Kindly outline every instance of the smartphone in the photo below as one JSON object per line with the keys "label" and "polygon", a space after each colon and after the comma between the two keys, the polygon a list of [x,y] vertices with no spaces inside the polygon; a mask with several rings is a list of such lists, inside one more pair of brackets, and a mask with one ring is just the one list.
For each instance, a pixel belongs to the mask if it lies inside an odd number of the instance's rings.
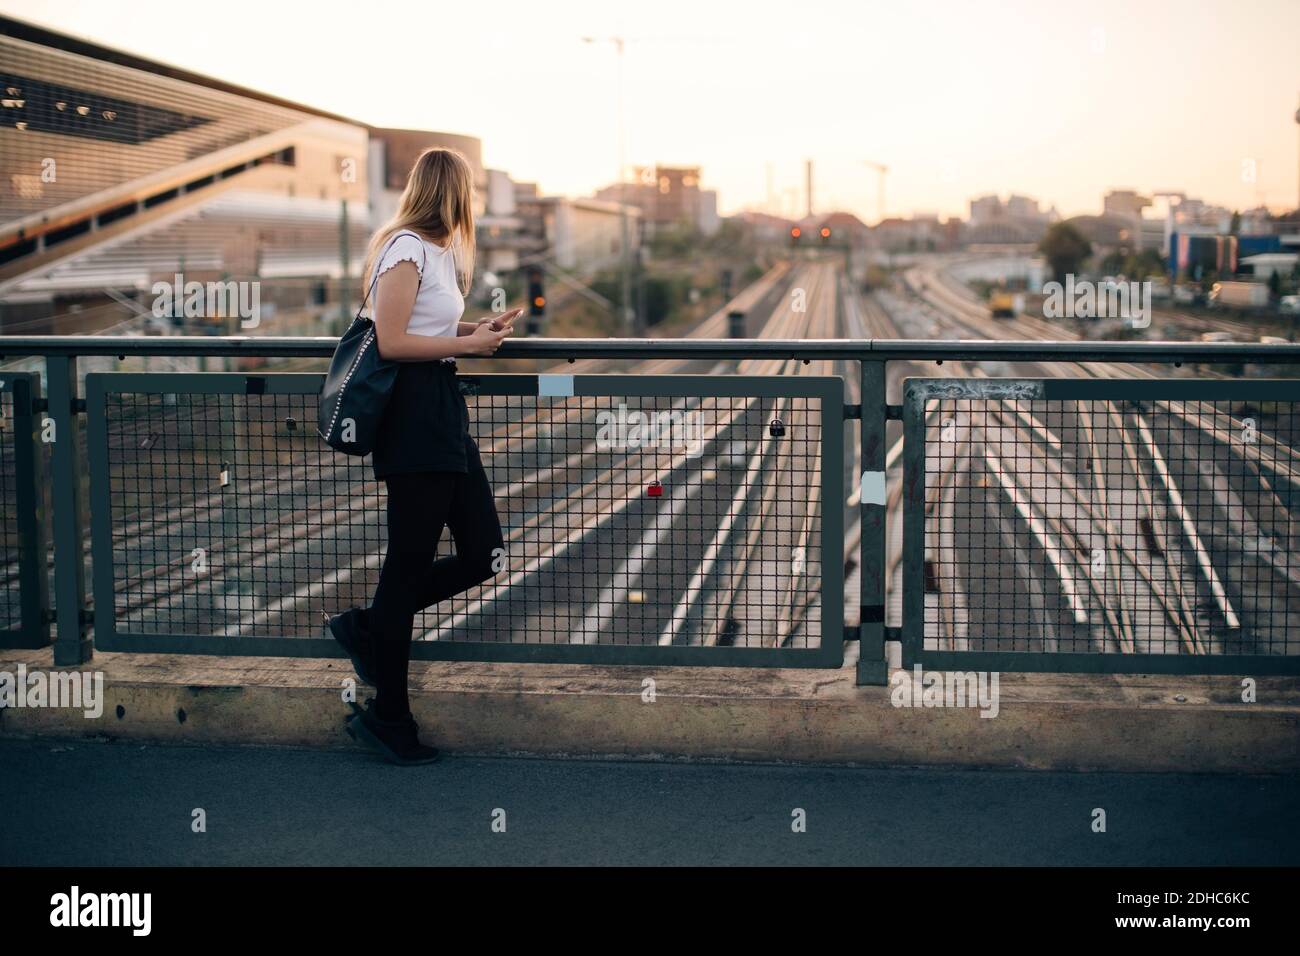
{"label": "smartphone", "polygon": [[502,316],[494,319],[491,323],[491,328],[495,331],[501,331],[505,326],[503,319],[512,313],[516,313],[516,317],[524,312],[521,306],[516,308],[507,310]]}

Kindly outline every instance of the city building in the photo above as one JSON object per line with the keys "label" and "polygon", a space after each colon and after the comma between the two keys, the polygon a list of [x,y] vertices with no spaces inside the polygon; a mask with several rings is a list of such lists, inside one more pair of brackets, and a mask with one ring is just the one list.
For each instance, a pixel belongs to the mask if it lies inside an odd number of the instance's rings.
{"label": "city building", "polygon": [[525,244],[521,235],[522,222],[515,212],[514,185],[505,171],[487,169],[483,163],[481,140],[476,137],[436,131],[370,128],[370,225],[376,229],[392,217],[414,162],[425,149],[439,147],[454,149],[465,156],[474,171],[477,258],[476,281],[482,281],[487,273],[499,273],[517,268],[520,248]]}
{"label": "city building", "polygon": [[517,215],[520,221],[520,254],[531,261],[549,261],[561,269],[584,275],[619,266],[623,260],[623,218],[626,211],[629,247],[633,256],[639,251],[641,231],[640,210],[634,207],[624,208],[617,203],[594,199],[539,196],[534,184],[526,184],[515,195]]}
{"label": "city building", "polygon": [[1130,253],[1136,250],[1140,235],[1139,224],[1127,215],[1105,214],[1099,216],[1082,215],[1071,218],[1065,221],[1079,231],[1092,245],[1094,254],[1103,256],[1113,252]]}
{"label": "city building", "polygon": [[1222,276],[1236,273],[1238,261],[1238,248],[1237,237],[1210,232],[1194,232],[1190,229],[1204,229],[1208,227],[1189,227],[1175,232],[1171,239],[1168,267],[1172,280],[1184,275],[1199,280],[1212,271]]}
{"label": "city building", "polygon": [[758,244],[763,245],[789,242],[790,231],[796,224],[794,220],[756,210],[746,210],[731,218],[742,224],[749,232]]}
{"label": "city building", "polygon": [[[339,314],[343,287],[355,281],[370,228],[367,206],[368,132],[360,123],[15,20],[0,17],[0,61],[5,64],[5,91],[0,122],[0,332],[55,333],[104,332],[124,324],[137,332],[153,318],[156,282],[258,281],[263,322],[240,331],[321,334]],[[231,332],[233,317],[204,314],[193,321]]]}
{"label": "city building", "polygon": [[1138,228],[1139,241],[1137,246],[1141,250],[1154,250],[1163,255],[1167,255],[1166,243],[1167,239],[1165,224],[1164,220],[1145,217],[1140,220]]}
{"label": "city building", "polygon": [[700,189],[700,167],[674,167],[657,165],[653,167],[637,167],[632,182],[611,184],[598,190],[595,198],[607,202],[623,202],[639,210],[648,239],[661,232],[684,228],[711,235],[721,226],[717,214],[717,197],[715,192]]}
{"label": "city building", "polygon": [[1043,216],[1037,201],[1029,197],[1013,194],[1008,199],[1005,208],[1005,213],[1009,218],[1016,219],[1036,220]]}
{"label": "city building", "polygon": [[[621,238],[610,238],[611,207],[594,201],[551,201],[526,236],[518,187],[504,171],[486,169],[479,138],[429,130],[379,128],[12,19],[0,18],[0,61],[4,64],[5,89],[0,113],[0,333],[134,333],[172,330],[283,334],[336,333],[361,299],[360,276],[369,237],[393,215],[414,159],[428,146],[452,147],[466,156],[475,174],[479,279],[518,268],[523,253],[558,256],[574,268],[589,248],[594,258],[582,268],[598,268],[621,250]],[[222,313],[154,315],[159,283],[255,283],[260,301],[258,322]],[[692,221],[716,230],[716,194],[701,192],[696,181],[680,176],[670,180],[666,198],[680,198]],[[638,241],[637,214],[632,213],[632,242]]]}
{"label": "city building", "polygon": [[1240,269],[1247,272],[1260,281],[1267,281],[1274,273],[1283,278],[1289,277],[1300,261],[1300,254],[1293,252],[1274,252],[1250,255],[1241,257],[1238,264]]}
{"label": "city building", "polygon": [[1129,189],[1119,190],[1112,189],[1103,196],[1103,214],[1109,216],[1123,217],[1139,222],[1143,216],[1143,210],[1152,205],[1152,200],[1148,197]]}
{"label": "city building", "polygon": [[1110,221],[1126,221],[1129,225],[1124,241],[1127,247],[1135,250],[1150,249],[1160,249],[1164,240],[1164,226],[1160,219],[1145,219],[1143,211],[1152,205],[1152,199],[1131,189],[1113,189],[1104,194],[1102,206],[1102,219]]}
{"label": "city building", "polygon": [[716,190],[699,190],[699,203],[696,215],[695,223],[697,230],[705,237],[716,235],[721,227],[721,219],[718,212],[718,195]]}
{"label": "city building", "polygon": [[868,245],[872,233],[869,227],[853,214],[846,212],[834,212],[818,218],[813,235],[820,235],[820,229],[825,228],[831,231],[831,239],[838,244],[846,244],[855,247]]}
{"label": "city building", "polygon": [[519,267],[519,251],[527,245],[523,235],[524,219],[519,214],[516,196],[516,185],[505,171],[488,168],[484,211],[478,219],[478,239],[480,260],[486,273],[499,274]]}
{"label": "city building", "polygon": [[465,156],[473,169],[476,191],[475,215],[480,218],[486,210],[488,175],[483,163],[481,141],[475,137],[435,131],[373,128],[369,128],[369,144],[372,174],[370,180],[371,224],[375,227],[389,220],[396,211],[398,198],[404,188],[411,169],[421,153],[431,147],[442,147],[456,150]]}
{"label": "city building", "polygon": [[968,224],[963,233],[962,240],[964,245],[970,246],[1005,245],[1023,245],[1036,243],[1041,236],[1019,224],[1006,219],[995,219]]}
{"label": "city building", "polygon": [[1036,199],[1012,193],[1005,203],[996,195],[991,194],[970,200],[970,215],[964,239],[967,244],[1020,244],[1036,242],[1045,234],[1048,226],[1059,218],[1055,209],[1043,210]]}
{"label": "city building", "polygon": [[[1300,251],[1300,223],[1293,221],[1292,216],[1300,218],[1300,213],[1276,216],[1262,206],[1235,213],[1225,208],[1210,205],[1196,198],[1174,192],[1162,194],[1170,201],[1162,227],[1163,234],[1159,249],[1168,259],[1172,273],[1210,269],[1220,271],[1244,268],[1244,259],[1260,255]],[[1143,220],[1144,241],[1152,229],[1150,220]]]}
{"label": "city building", "polygon": [[880,250],[890,253],[936,251],[946,247],[950,233],[948,229],[941,224],[937,215],[922,214],[910,218],[888,217],[876,224],[871,231],[876,244]]}
{"label": "city building", "polygon": [[986,222],[1002,219],[1003,207],[1000,198],[996,195],[986,195],[969,201],[969,222],[973,227]]}
{"label": "city building", "polygon": [[1185,197],[1172,208],[1173,224],[1181,231],[1186,227],[1198,227],[1211,229],[1215,234],[1228,234],[1231,229],[1233,215],[1231,210],[1218,206],[1208,204],[1199,199],[1191,197]]}

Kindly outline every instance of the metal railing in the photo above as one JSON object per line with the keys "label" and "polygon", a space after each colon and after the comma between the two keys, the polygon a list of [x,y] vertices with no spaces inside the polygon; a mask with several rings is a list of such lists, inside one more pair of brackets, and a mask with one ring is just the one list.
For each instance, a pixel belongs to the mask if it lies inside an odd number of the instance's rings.
{"label": "metal railing", "polygon": [[[840,445],[822,438],[842,433],[843,391],[838,378],[488,374],[459,376],[505,534],[492,579],[417,616],[415,656],[430,659],[641,661],[826,665],[843,640],[840,589],[821,586],[823,566],[839,567],[843,551]],[[87,377],[93,542],[96,640],[106,650],[313,655],[333,650],[321,637],[320,611],[366,601],[374,586],[386,543],[384,487],[370,477],[369,462],[334,453],[314,433],[319,374],[93,374]]]}
{"label": "metal railing", "polygon": [[935,669],[1123,671],[1215,671],[1263,673],[1294,669],[1300,650],[1300,525],[1293,519],[1300,504],[1300,455],[1291,449],[1300,435],[1300,381],[1247,381],[1072,379],[908,379],[905,398],[904,519],[906,593],[903,635],[907,656]]}
{"label": "metal railing", "polygon": [[39,648],[49,643],[49,596],[47,580],[46,510],[41,483],[42,446],[37,435],[35,395],[40,386],[37,377],[29,373],[0,374],[0,551],[4,559],[3,577],[0,581],[0,648]]}
{"label": "metal railing", "polygon": [[[859,682],[885,682],[885,640],[902,640],[905,664],[993,669],[1300,672],[1300,566],[1293,512],[1299,463],[1291,432],[1300,382],[1139,377],[1125,363],[1294,367],[1300,346],[1204,343],[530,339],[505,343],[497,358],[557,362],[549,373],[460,375],[507,539],[491,580],[417,618],[417,658],[839,667],[846,639],[859,641]],[[89,337],[0,339],[0,359],[42,355],[47,400],[28,372],[3,378],[12,429],[0,450],[10,627],[0,641],[42,642],[52,613],[45,585],[43,487],[51,493],[57,664],[86,661],[94,643],[105,650],[339,656],[318,625],[320,613],[364,601],[379,570],[385,535],[383,490],[366,461],[335,454],[316,437],[313,419],[321,375],[313,372],[95,372],[77,375],[81,356],[218,356],[327,359],[334,338]],[[888,404],[889,371],[939,367],[946,362],[1014,369],[1017,363],[1109,364],[1127,378],[905,378],[902,405]],[[673,359],[719,362],[712,375],[564,374],[564,361]],[[825,363],[852,376],[861,401],[848,405],[841,375],[738,375],[728,363],[758,358]],[[844,569],[855,568],[857,620],[845,623]],[[886,595],[902,590],[905,615],[887,627]]]}

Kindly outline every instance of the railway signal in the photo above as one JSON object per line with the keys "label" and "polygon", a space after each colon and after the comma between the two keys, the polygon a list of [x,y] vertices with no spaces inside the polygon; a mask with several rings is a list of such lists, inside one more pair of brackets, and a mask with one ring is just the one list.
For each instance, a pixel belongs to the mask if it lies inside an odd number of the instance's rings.
{"label": "railway signal", "polygon": [[828,245],[831,237],[831,229],[826,226],[822,226],[819,233],[822,245]]}
{"label": "railway signal", "polygon": [[529,316],[526,326],[526,335],[534,336],[539,334],[541,323],[545,316],[546,300],[544,286],[544,276],[541,269],[535,266],[529,268],[527,272],[529,308]]}
{"label": "railway signal", "polygon": [[793,226],[790,231],[790,239],[792,247],[797,247],[802,233],[800,228],[797,226]]}

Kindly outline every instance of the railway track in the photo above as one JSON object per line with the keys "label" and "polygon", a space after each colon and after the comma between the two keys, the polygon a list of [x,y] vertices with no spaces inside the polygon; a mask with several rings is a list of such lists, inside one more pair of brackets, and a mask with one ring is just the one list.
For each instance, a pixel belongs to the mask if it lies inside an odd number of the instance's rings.
{"label": "railway track", "polygon": [[[346,509],[357,502],[350,491],[331,495],[327,489],[346,486],[358,479],[354,466],[336,456],[322,454],[313,463],[314,473],[286,486],[278,475],[271,479],[241,473],[239,486],[251,499],[274,491],[281,497],[297,496],[315,503],[294,516],[308,521],[328,509]],[[162,490],[156,485],[149,489],[150,508],[130,511],[115,502],[114,529],[125,541],[144,541],[160,525],[168,527],[178,522],[210,523],[222,510],[229,496],[224,490],[193,493],[190,488],[159,507],[158,497]],[[687,334],[694,338],[726,337],[729,312],[762,313],[769,311],[788,283],[791,262],[781,261]],[[157,406],[146,406],[141,415],[121,406],[115,409],[114,427],[121,444],[153,443],[162,437],[149,418],[158,412]],[[207,436],[223,434],[223,424],[230,424],[238,411],[214,402],[189,406],[184,430]],[[118,581],[121,589],[128,593],[139,590],[187,565],[190,555],[174,555],[158,568],[135,564],[140,570]],[[692,371],[692,361],[671,359],[642,362],[636,370],[653,375]],[[0,555],[0,586],[13,590],[18,584],[18,554]],[[603,371],[607,363],[586,360],[556,366],[548,371],[581,374]],[[230,447],[210,464],[213,477],[226,470],[222,462],[239,456],[240,450],[233,431],[229,430]],[[279,415],[281,422],[291,419],[304,429],[299,435],[311,435],[307,425],[315,411],[304,402],[289,416]],[[164,371],[197,371],[189,366],[199,360],[156,359]],[[273,541],[273,525],[269,523],[249,528],[257,540]],[[523,424],[529,438],[547,440],[536,422]],[[91,542],[87,526],[82,546],[87,556],[85,570],[89,581]],[[381,497],[373,494],[361,500],[366,507],[378,507]],[[46,575],[53,575],[53,551],[46,555]],[[11,369],[27,368],[31,361],[6,364]],[[140,599],[129,608],[141,607]],[[245,471],[236,460],[234,468]]]}
{"label": "railway track", "polygon": [[[1100,621],[1086,627],[1091,650],[1156,653],[1172,650],[1164,635],[1176,634],[1178,651],[1191,654],[1220,653],[1228,640],[1250,640],[1242,626],[1242,605],[1248,606],[1256,634],[1286,633],[1286,603],[1277,614],[1258,587],[1260,570],[1295,589],[1297,576],[1286,557],[1296,546],[1291,509],[1270,484],[1271,477],[1293,487],[1297,457],[1289,445],[1274,438],[1258,448],[1231,441],[1243,422],[1206,402],[1154,402],[1150,411],[1117,402],[1092,402],[1031,428],[1004,409],[984,409],[965,423],[964,431],[982,446],[972,468],[963,462],[951,481],[944,473],[937,485],[940,535],[963,531],[949,522],[962,493],[968,510],[988,501],[971,489],[992,486],[1006,499],[998,516],[1002,547],[982,556],[987,567],[1001,557],[1023,572],[1026,551],[1040,555],[1031,565],[1055,570],[1054,594],[1047,594],[1042,580],[1015,582],[1030,589],[1044,650],[1058,643],[1062,608],[1068,608],[1075,620]],[[934,321],[981,338],[1078,339],[1074,334],[1031,316],[1016,323],[993,322],[982,305],[941,271],[916,268],[905,277],[910,294],[930,307]],[[1209,439],[1228,449],[1269,494],[1274,510],[1266,516],[1244,490],[1236,468],[1202,460],[1196,473],[1169,464],[1198,460],[1186,434]],[[1159,377],[1148,369],[1124,363],[1094,368],[1065,362],[1048,371],[1041,363],[1019,363],[996,373],[1030,377],[1061,373],[1060,365],[1079,376]],[[928,636],[954,648],[965,638],[939,608],[940,627]],[[978,592],[976,605],[1006,605],[1007,580],[995,591]],[[935,569],[937,577],[955,591],[958,580],[972,576],[948,567]],[[981,633],[1004,633],[1008,622],[994,618],[976,622]],[[1278,527],[1277,508],[1284,510],[1282,541],[1261,531]],[[1086,462],[1069,461],[1063,450],[1089,449]],[[949,374],[985,375],[983,368],[952,369]],[[1098,457],[1097,433],[1114,456]],[[1033,473],[1020,460],[1026,450],[1033,450]],[[972,531],[981,521],[977,508],[963,530]],[[1072,631],[1069,649],[1079,649],[1079,632]],[[1249,550],[1235,547],[1238,541],[1254,542]],[[1007,525],[1020,529],[1008,541]],[[1224,524],[1241,534],[1222,534]]]}
{"label": "railway track", "polygon": [[[186,573],[188,553],[172,563],[155,559],[186,537],[184,527],[216,527],[218,514],[231,503],[226,493],[216,493],[176,502],[163,511],[118,515],[116,547],[126,566],[148,570],[119,579],[123,617],[166,622],[166,631],[204,632],[203,624],[225,617],[215,633],[236,634],[291,630],[297,615],[309,613],[330,595],[347,591],[380,563],[377,533],[378,495],[310,494],[346,478],[347,464],[317,480],[278,471],[239,487],[245,503],[266,499],[304,502],[293,509],[233,508],[247,515],[237,550],[239,568],[220,567],[220,579],[294,581],[298,586],[270,601],[256,593],[216,594],[212,583]],[[506,512],[511,538],[506,552],[516,548],[531,557],[425,628],[426,639],[440,639],[491,622],[502,598],[553,571],[558,561],[605,534],[617,539],[617,527],[640,499],[613,493],[633,487],[630,461],[596,469],[594,448],[584,446],[499,487],[499,507],[520,499],[550,504],[527,512]],[[730,569],[743,581],[764,538],[758,521],[749,523],[740,548],[731,547],[725,538],[705,548],[668,625],[658,636],[659,643],[728,642],[737,636],[716,625],[719,615],[746,603],[742,588],[724,600],[706,586]],[[805,267],[797,279],[784,267],[773,271],[741,298],[741,306],[770,308],[790,283],[803,280],[810,286],[812,307],[804,315],[777,308],[764,331],[767,336],[833,335],[834,298],[824,269]],[[568,432],[582,409],[566,408],[557,419],[543,420],[538,411],[517,416],[479,441],[487,458],[509,454],[508,443],[536,450]],[[736,442],[728,436],[759,403],[752,399],[747,407],[713,423],[705,466],[669,460],[657,473],[662,484],[701,492],[718,473],[716,449]],[[631,636],[635,629],[603,606],[638,607],[638,588],[624,587],[594,601],[577,620],[576,640],[599,641]],[[785,643],[801,632],[811,600],[809,589],[787,579],[774,640]],[[746,458],[746,474],[789,462],[789,443],[764,442]],[[741,374],[791,374],[797,370],[791,362],[740,363]],[[793,532],[791,549],[805,549],[818,503],[813,491],[803,523]],[[629,544],[632,562],[645,564],[663,529]],[[694,335],[716,337],[726,319],[724,309],[701,325]],[[665,360],[642,364],[636,371],[669,373],[687,363]],[[344,561],[318,563],[310,560],[324,539],[332,555],[348,555]],[[775,505],[774,486],[769,483],[755,514],[769,517]],[[573,613],[560,615],[551,607],[550,633],[574,625]],[[610,505],[588,515],[564,505],[594,499]],[[803,411],[789,410],[789,427],[801,428]],[[586,363],[560,367],[569,372],[596,371]],[[299,584],[303,563],[319,571]],[[364,547],[345,551],[341,543],[358,538]],[[566,475],[581,475],[580,486],[563,482]],[[697,621],[708,618],[716,626],[701,630]],[[230,542],[212,542],[215,556]]]}

